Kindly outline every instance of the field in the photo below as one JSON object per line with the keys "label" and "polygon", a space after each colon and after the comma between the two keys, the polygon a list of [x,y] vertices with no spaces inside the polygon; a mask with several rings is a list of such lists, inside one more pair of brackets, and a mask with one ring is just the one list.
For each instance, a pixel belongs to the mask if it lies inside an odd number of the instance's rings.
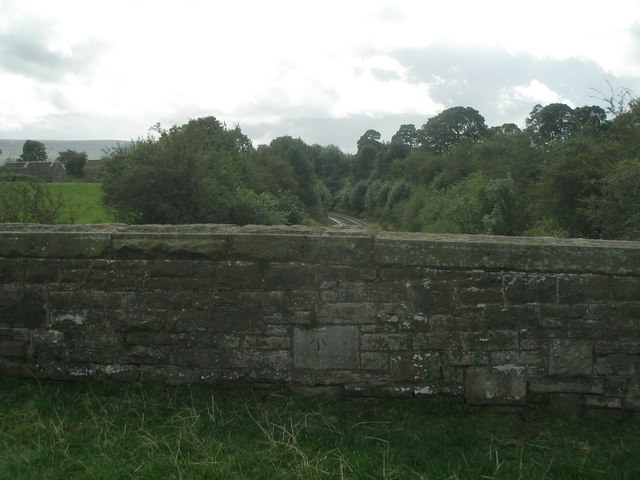
{"label": "field", "polygon": [[109,223],[113,222],[113,216],[106,211],[101,203],[102,193],[100,184],[96,183],[54,183],[50,184],[42,184],[56,197],[61,194],[64,204],[62,214],[61,223],[68,223],[85,224],[94,223]]}
{"label": "field", "polygon": [[294,478],[310,479],[640,479],[640,423],[637,418],[579,417],[569,414],[529,408],[514,412],[463,406],[441,405],[418,399],[324,399],[299,397],[287,391],[252,390],[247,388],[182,387],[153,384],[64,383],[0,376],[0,479],[95,479],[99,478],[248,479]]}

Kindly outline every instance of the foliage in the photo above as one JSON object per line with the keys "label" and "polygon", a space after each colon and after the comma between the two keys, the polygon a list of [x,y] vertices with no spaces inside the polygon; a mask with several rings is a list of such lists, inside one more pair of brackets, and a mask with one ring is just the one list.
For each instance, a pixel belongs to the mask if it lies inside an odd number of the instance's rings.
{"label": "foliage", "polygon": [[23,150],[20,156],[20,161],[29,162],[39,162],[46,161],[48,157],[47,154],[45,145],[42,142],[33,140],[26,140],[23,146]]}
{"label": "foliage", "polygon": [[60,216],[65,203],[61,196],[53,194],[33,177],[19,176],[2,173],[0,177],[0,223],[60,223]]}
{"label": "foliage", "polygon": [[470,107],[459,107],[448,108],[434,117],[430,118],[422,127],[419,136],[422,147],[437,153],[445,153],[461,140],[467,140],[471,142],[478,142],[488,131],[484,117],[476,110]]}
{"label": "foliage", "polygon": [[149,137],[112,149],[103,161],[101,176],[105,193],[104,202],[113,211],[116,218],[127,223],[238,223],[300,223],[306,220],[306,213],[320,217],[326,212],[322,189],[314,173],[314,165],[309,156],[310,148],[300,140],[284,137],[274,140],[270,146],[254,150],[248,139],[237,127],[229,129],[213,117],[205,117],[165,130],[158,128],[159,138]]}
{"label": "foliage", "polygon": [[87,160],[87,152],[79,152],[69,149],[59,153],[57,160],[64,166],[64,167],[68,174],[74,177],[81,178],[83,174],[83,170]]}
{"label": "foliage", "polygon": [[527,129],[531,133],[533,142],[539,145],[549,145],[555,142],[561,142],[580,135],[594,137],[604,132],[606,125],[606,113],[603,108],[596,106],[586,106],[573,109],[565,104],[555,103],[546,106],[536,105],[525,122]]}
{"label": "foliage", "polygon": [[589,214],[593,223],[598,226],[601,232],[602,238],[613,239],[640,239],[640,160],[626,160],[619,163],[603,180],[602,194],[599,198],[591,199]]}
{"label": "foliage", "polygon": [[521,130],[513,123],[487,129],[480,113],[468,107],[453,107],[430,119],[414,134],[421,144],[415,145],[413,125],[403,125],[388,143],[381,142],[375,131],[370,130],[360,140],[350,174],[341,191],[336,192],[336,198],[344,210],[399,230],[506,235],[567,236],[594,238],[619,238],[640,240],[638,213],[640,209],[638,166],[640,155],[640,100],[629,97],[626,90],[622,96],[628,103],[616,105],[615,117],[608,121],[605,108],[591,105],[573,108],[563,104],[535,105],[526,121],[527,129]]}

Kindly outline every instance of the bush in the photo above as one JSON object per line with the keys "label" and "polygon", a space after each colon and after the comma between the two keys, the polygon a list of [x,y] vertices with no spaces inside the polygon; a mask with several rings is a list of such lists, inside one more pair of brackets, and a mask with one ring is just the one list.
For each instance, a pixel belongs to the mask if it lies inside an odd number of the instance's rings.
{"label": "bush", "polygon": [[0,223],[37,223],[48,224],[59,223],[61,214],[64,204],[61,195],[55,196],[34,178],[17,176],[12,174],[0,175]]}

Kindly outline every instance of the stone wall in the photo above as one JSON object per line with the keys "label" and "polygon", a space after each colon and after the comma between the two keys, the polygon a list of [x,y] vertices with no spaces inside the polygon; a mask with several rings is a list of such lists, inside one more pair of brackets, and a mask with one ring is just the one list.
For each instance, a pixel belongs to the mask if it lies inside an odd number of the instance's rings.
{"label": "stone wall", "polygon": [[571,408],[640,410],[640,243],[475,236],[435,235],[381,232],[373,239],[366,231],[346,228],[191,226],[54,226],[4,225],[0,227],[0,371],[56,379],[108,379],[193,383],[250,382],[261,385],[281,383],[296,387],[359,395],[437,396],[477,404],[518,405],[542,403]]}

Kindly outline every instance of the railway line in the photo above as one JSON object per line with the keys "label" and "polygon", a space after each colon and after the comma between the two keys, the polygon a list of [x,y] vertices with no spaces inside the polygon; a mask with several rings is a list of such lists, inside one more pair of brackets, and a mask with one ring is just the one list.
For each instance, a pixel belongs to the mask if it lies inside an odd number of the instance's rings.
{"label": "railway line", "polygon": [[336,224],[340,226],[350,226],[363,227],[365,228],[369,225],[364,220],[354,217],[342,214],[331,212],[328,216],[331,221]]}

